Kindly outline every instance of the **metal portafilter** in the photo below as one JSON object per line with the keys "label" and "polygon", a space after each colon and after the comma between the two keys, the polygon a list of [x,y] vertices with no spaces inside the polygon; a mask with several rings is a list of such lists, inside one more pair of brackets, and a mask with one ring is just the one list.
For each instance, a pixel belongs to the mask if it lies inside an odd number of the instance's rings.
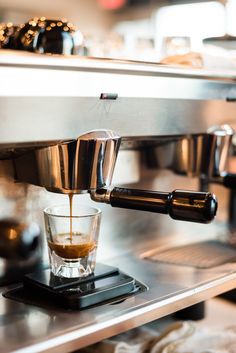
{"label": "metal portafilter", "polygon": [[220,184],[228,188],[236,189],[236,174],[228,173],[227,170],[227,165],[228,159],[232,145],[232,138],[234,134],[234,130],[228,125],[224,125],[222,126],[215,126],[208,130],[207,133],[190,135],[182,138],[176,144],[172,163],[171,164],[170,169],[179,174],[187,175],[193,177],[199,177],[203,181],[205,180],[206,184],[211,183]]}
{"label": "metal portafilter", "polygon": [[82,193],[99,188],[110,185],[117,156],[120,144],[120,136],[109,130],[95,130],[82,135],[74,140],[63,141],[48,147],[34,149],[27,152],[24,150],[22,154],[18,151],[19,156],[14,159],[15,180],[21,182],[25,182],[44,187],[49,191],[54,192],[67,194],[76,193],[74,194]]}
{"label": "metal portafilter", "polygon": [[110,190],[106,189],[111,183],[114,168],[120,144],[120,137],[114,132],[107,130],[95,130],[81,136],[75,140],[64,141],[52,146],[40,148],[33,150],[16,157],[14,161],[15,173],[15,177],[17,181],[26,182],[44,187],[50,191],[68,194],[77,193],[90,192],[92,200],[100,202],[106,202],[116,207],[128,208],[159,213],[168,214],[174,219],[197,222],[206,223],[210,222],[215,216],[217,208],[217,202],[215,196],[205,192],[197,192],[181,190],[176,190],[171,193],[117,188]]}
{"label": "metal portafilter", "polygon": [[91,193],[91,198],[95,201],[107,203],[114,207],[118,207],[152,212],[164,214],[168,214],[172,218],[176,220],[188,221],[202,223],[209,223],[214,219],[217,209],[217,201],[215,196],[208,192],[198,192],[183,190],[176,190],[172,192],[163,192],[143,190],[133,189],[115,187],[111,190],[105,189],[101,189]]}
{"label": "metal portafilter", "polygon": [[222,184],[225,188],[236,189],[236,174],[227,172],[227,166],[228,158],[230,154],[230,150],[232,146],[232,140],[235,132],[229,125],[224,125],[219,127],[217,126],[212,128],[208,130],[208,133],[213,135],[217,142],[212,150],[215,151],[215,166],[211,175],[207,177],[208,181],[212,183]]}

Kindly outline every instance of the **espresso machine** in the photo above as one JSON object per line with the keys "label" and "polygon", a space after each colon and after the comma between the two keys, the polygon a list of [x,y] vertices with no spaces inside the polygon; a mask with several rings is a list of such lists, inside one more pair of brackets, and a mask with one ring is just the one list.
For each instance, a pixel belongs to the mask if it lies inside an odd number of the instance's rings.
{"label": "espresso machine", "polygon": [[[228,235],[228,200],[227,187],[234,185],[234,175],[230,175],[227,164],[230,158],[236,109],[234,102],[236,95],[234,73],[227,73],[166,67],[154,64],[69,56],[49,56],[4,49],[0,54],[0,69],[3,83],[0,88],[0,110],[2,115],[0,134],[0,158],[3,201],[20,194],[18,202],[25,214],[11,210],[11,222],[2,216],[1,227],[5,232],[6,236],[0,246],[2,266],[2,278],[6,279],[7,268],[22,263],[23,270],[13,281],[22,281],[22,272],[48,273],[40,261],[42,254],[41,245],[43,229],[40,217],[44,206],[69,198],[67,194],[74,193],[77,202],[97,203],[104,213],[98,251],[98,261],[114,268],[113,276],[129,274],[125,293],[102,301],[79,313],[68,311],[55,305],[54,300],[43,303],[32,302],[34,276],[26,275],[27,298],[22,297],[22,285],[2,286],[1,307],[5,323],[0,330],[0,334],[5,338],[4,349],[8,352],[27,347],[31,352],[59,349],[66,351],[81,348],[97,341],[201,302],[209,298],[234,288],[236,283],[235,250],[223,244],[220,254],[227,253],[227,258],[209,267],[204,267],[171,263],[156,259],[162,251],[200,242],[203,255],[210,258],[209,245],[214,258],[214,247],[210,242],[221,236]],[[21,326],[21,337],[8,338],[19,322]],[[18,292],[18,300],[4,294],[13,290]],[[13,248],[10,234],[15,234],[19,241]],[[30,246],[26,249],[24,239],[28,239]],[[111,271],[107,267],[100,272]],[[68,289],[74,284],[66,283]],[[28,266],[27,261],[31,261],[32,267]],[[24,248],[25,259],[21,254]]]}
{"label": "espresso machine", "polygon": [[[176,190],[172,192],[165,192],[115,187],[109,189],[121,139],[117,134],[109,130],[96,130],[80,136],[76,140],[62,141],[47,147],[25,148],[21,153],[20,149],[13,153],[11,161],[13,165],[15,182],[22,182],[43,187],[52,192],[67,194],[80,194],[86,192],[90,193],[92,200],[98,202],[105,202],[113,207],[117,207],[166,214],[176,220],[206,223],[212,222],[216,214],[217,206],[216,197],[208,192],[181,190]],[[55,300],[71,309],[80,309],[126,295],[130,295],[140,290],[144,290],[145,286],[135,282],[132,278],[125,275],[116,268],[107,267],[103,265],[96,265],[95,272],[87,278],[64,279],[53,275],[50,270],[39,270],[24,277],[24,292],[26,296],[30,289],[32,297],[34,292],[38,293],[47,294],[49,300]],[[12,246],[11,233],[17,231],[15,226],[5,221],[3,224],[5,237],[2,252],[3,256],[7,247],[7,255]],[[31,247],[37,245],[35,235],[30,226],[28,230],[28,236]],[[16,238],[20,244],[15,250],[21,249],[25,235],[25,231],[18,231]],[[15,298],[12,293],[6,297]]]}

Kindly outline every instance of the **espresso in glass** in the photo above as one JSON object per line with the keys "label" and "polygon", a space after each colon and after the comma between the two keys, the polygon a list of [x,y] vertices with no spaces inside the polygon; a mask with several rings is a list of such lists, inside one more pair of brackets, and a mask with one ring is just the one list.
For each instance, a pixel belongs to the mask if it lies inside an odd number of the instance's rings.
{"label": "espresso in glass", "polygon": [[100,225],[101,213],[99,209],[92,207],[80,205],[72,205],[72,197],[69,204],[60,206],[50,207],[44,210],[45,224],[51,269],[54,275],[62,277],[74,278],[77,277],[86,277],[94,271],[96,258],[96,251]]}

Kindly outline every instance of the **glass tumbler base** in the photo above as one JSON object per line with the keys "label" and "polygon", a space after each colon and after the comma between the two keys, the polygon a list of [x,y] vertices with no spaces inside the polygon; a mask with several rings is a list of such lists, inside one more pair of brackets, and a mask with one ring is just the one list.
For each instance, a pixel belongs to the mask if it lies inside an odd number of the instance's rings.
{"label": "glass tumbler base", "polygon": [[73,260],[62,259],[62,258],[58,256],[53,252],[50,257],[51,263],[51,270],[54,275],[59,277],[74,278],[80,278],[89,276],[93,271],[92,267],[90,263],[91,261],[88,260],[88,257],[85,257]]}

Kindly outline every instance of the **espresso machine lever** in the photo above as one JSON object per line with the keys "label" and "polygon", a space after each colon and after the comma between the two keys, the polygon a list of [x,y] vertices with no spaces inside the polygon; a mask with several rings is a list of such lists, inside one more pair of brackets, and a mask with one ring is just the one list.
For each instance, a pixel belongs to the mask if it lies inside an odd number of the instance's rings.
{"label": "espresso machine lever", "polygon": [[152,212],[164,214],[168,214],[172,218],[176,220],[188,221],[202,223],[209,223],[214,219],[217,209],[217,201],[215,196],[208,192],[198,192],[183,190],[175,190],[172,192],[162,192],[115,187],[112,189],[99,189],[90,193],[91,197],[94,201],[103,202],[107,203],[114,207],[118,207]]}

